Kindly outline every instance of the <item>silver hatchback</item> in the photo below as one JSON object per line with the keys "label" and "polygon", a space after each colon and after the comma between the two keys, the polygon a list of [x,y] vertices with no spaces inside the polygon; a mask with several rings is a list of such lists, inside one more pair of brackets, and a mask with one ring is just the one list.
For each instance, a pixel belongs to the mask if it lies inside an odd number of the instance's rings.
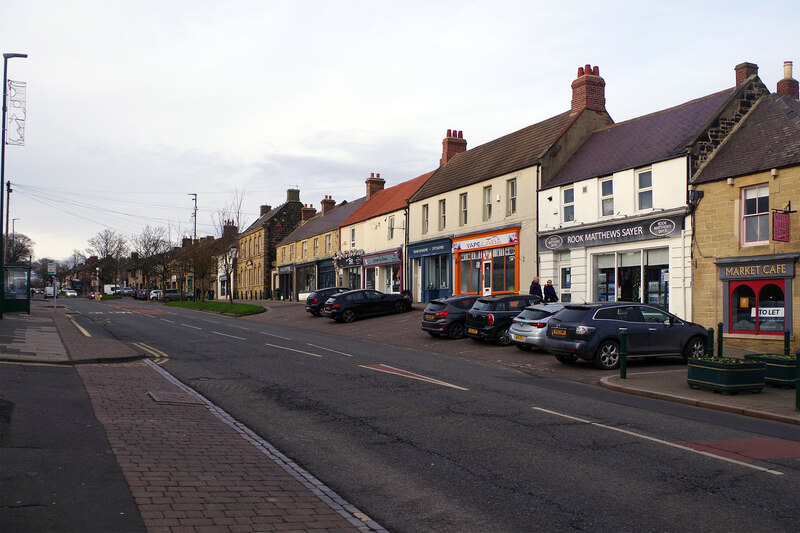
{"label": "silver hatchback", "polygon": [[544,345],[544,341],[546,336],[547,326],[551,316],[558,311],[564,308],[565,304],[558,302],[544,303],[526,307],[520,314],[515,317],[509,329],[509,336],[518,349],[523,350],[530,350],[533,348],[543,349]]}

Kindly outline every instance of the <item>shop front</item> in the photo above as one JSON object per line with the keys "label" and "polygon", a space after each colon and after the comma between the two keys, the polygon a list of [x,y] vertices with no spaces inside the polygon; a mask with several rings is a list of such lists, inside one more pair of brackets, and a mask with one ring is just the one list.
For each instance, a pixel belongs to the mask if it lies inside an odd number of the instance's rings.
{"label": "shop front", "polygon": [[278,268],[278,282],[274,297],[277,300],[291,300],[294,293],[294,282],[293,284],[294,270],[293,265],[283,266]]}
{"label": "shop front", "polygon": [[374,289],[386,293],[399,293],[403,290],[402,269],[402,250],[400,248],[390,251],[367,255],[362,256],[364,288],[369,289]]}
{"label": "shop front", "polygon": [[318,289],[336,286],[336,271],[332,257],[327,259],[320,260],[316,262],[317,270],[317,284],[315,288]]}
{"label": "shop front", "polygon": [[434,299],[450,297],[453,293],[452,286],[452,273],[451,269],[452,259],[452,243],[450,239],[442,239],[435,241],[417,244],[408,247],[409,272],[411,277],[411,287],[414,301],[428,302]]}
{"label": "shop front", "polygon": [[552,279],[562,301],[625,301],[647,303],[686,317],[691,316],[688,306],[692,295],[683,293],[691,286],[691,270],[687,265],[690,260],[689,243],[683,231],[684,212],[669,215],[601,226],[583,226],[580,230],[541,233],[538,244],[541,263],[540,276],[542,280]]}
{"label": "shop front", "polygon": [[362,288],[361,280],[362,258],[360,251],[346,251],[344,252],[335,252],[333,260],[334,268],[339,271],[339,279],[338,286],[347,287],[351,289],[358,289]]}
{"label": "shop front", "polygon": [[304,300],[308,293],[313,292],[316,288],[317,270],[317,266],[315,262],[296,265],[294,269],[295,273],[295,291],[293,299]]}
{"label": "shop front", "polygon": [[722,283],[722,305],[723,333],[743,339],[782,339],[785,331],[792,331],[796,330],[794,307],[795,288],[793,282],[795,275],[795,264],[800,256],[800,252],[746,257],[734,257],[718,258],[715,263],[719,272],[719,278]]}
{"label": "shop front", "polygon": [[519,227],[455,238],[452,241],[452,251],[454,256],[455,272],[454,294],[473,294],[482,295],[519,293],[521,288],[519,276]]}

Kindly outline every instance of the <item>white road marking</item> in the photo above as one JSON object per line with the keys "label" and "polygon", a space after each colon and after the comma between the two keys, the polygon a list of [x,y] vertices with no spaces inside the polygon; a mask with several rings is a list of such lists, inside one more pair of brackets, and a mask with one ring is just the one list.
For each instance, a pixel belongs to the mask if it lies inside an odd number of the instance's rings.
{"label": "white road marking", "polygon": [[459,390],[468,391],[468,389],[445,382],[414,373],[383,364],[376,364],[372,365],[359,365],[360,367],[377,371],[396,375],[443,386]]}
{"label": "white road marking", "polygon": [[227,334],[215,331],[212,331],[212,333],[219,335],[237,339],[242,341],[247,340],[247,339],[240,337]]}
{"label": "white road marking", "polygon": [[187,324],[180,324],[183,326],[188,327],[194,329],[198,329],[198,330],[202,329],[202,328],[195,326]]}
{"label": "white road marking", "polygon": [[274,347],[280,349],[291,351],[299,353],[313,356],[318,358],[322,358],[324,356],[317,354],[313,353],[295,349],[267,343],[264,344],[267,346]]}
{"label": "white road marking", "polygon": [[623,429],[587,420],[561,413],[537,407],[532,408],[538,411],[594,426],[619,432],[631,436],[694,453],[717,459],[760,471],[776,475],[783,475],[783,472],[773,470],[717,455],[711,453],[693,449],[682,445]]}
{"label": "white road marking", "polygon": [[175,323],[175,321],[161,318],[160,320],[170,323]]}
{"label": "white road marking", "polygon": [[232,325],[228,326],[230,327],[244,330],[249,331],[249,328],[240,326]]}
{"label": "white road marking", "polygon": [[262,334],[267,335],[273,337],[279,338],[285,340],[292,340],[291,338],[285,337],[278,335],[273,334],[264,332],[261,332]]}
{"label": "white road marking", "polygon": [[349,357],[353,357],[353,355],[347,353],[334,350],[324,347],[315,345],[310,343],[305,343],[309,346],[334,353],[342,355]]}

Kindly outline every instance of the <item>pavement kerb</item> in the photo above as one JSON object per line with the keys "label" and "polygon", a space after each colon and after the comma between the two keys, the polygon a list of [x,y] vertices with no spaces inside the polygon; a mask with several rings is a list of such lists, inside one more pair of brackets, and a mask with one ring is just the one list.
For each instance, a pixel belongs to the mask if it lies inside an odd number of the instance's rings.
{"label": "pavement kerb", "polygon": [[601,378],[600,383],[602,387],[612,390],[649,398],[656,399],[725,412],[796,425],[800,425],[800,420],[796,418],[788,417],[773,413],[738,407],[710,401],[702,400],[696,400],[691,398],[650,390],[638,388],[614,382],[615,381],[624,381],[618,376],[608,376]]}

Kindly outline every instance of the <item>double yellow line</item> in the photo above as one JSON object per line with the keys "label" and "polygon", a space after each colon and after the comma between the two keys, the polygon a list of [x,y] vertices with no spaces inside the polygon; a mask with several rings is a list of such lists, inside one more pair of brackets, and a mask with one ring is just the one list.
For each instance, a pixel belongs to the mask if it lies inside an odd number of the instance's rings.
{"label": "double yellow line", "polygon": [[168,361],[168,355],[164,352],[141,342],[132,342],[133,345],[154,356],[154,362],[159,365],[161,365]]}

